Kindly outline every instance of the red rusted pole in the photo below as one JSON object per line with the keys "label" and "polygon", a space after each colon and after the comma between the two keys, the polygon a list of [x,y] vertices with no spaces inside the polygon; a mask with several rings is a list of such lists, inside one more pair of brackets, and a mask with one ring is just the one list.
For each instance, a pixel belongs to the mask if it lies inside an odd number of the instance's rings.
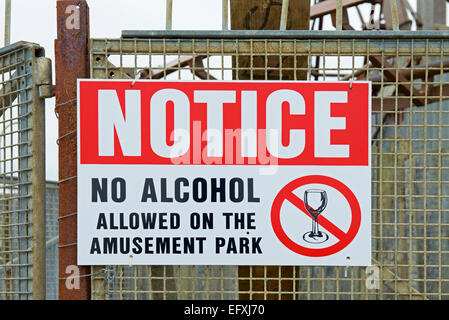
{"label": "red rusted pole", "polygon": [[[90,272],[90,267],[79,267],[79,278],[76,271],[77,259],[77,219],[76,215],[77,209],[77,136],[76,132],[77,126],[77,114],[76,103],[78,78],[89,78],[90,74],[89,53],[89,10],[86,0],[57,0],[57,38],[55,42],[56,94],[56,111],[59,116],[59,229],[59,300],[87,300],[91,299]],[[67,282],[68,276],[73,278]]]}

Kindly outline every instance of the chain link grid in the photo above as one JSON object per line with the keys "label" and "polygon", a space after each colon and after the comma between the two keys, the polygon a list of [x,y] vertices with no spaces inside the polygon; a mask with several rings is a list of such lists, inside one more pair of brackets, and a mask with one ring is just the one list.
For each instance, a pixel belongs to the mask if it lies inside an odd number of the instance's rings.
{"label": "chain link grid", "polygon": [[98,273],[92,279],[92,299],[449,299],[449,145],[449,101],[448,62],[449,42],[443,39],[385,37],[351,38],[336,35],[309,38],[283,39],[281,33],[277,39],[221,38],[203,36],[197,39],[175,38],[135,39],[93,39],[91,43],[91,77],[99,79],[128,79],[143,78],[147,79],[210,80],[344,80],[348,81],[371,80],[373,91],[372,109],[372,241],[373,267],[298,267],[174,266],[121,266],[108,268],[105,276]]}

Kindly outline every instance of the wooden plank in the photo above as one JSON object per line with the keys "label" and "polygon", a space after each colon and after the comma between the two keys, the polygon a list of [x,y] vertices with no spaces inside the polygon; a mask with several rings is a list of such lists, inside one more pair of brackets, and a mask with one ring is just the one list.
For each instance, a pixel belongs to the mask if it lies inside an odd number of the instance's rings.
{"label": "wooden plank", "polygon": [[[255,266],[240,266],[238,270],[240,299],[290,300],[295,298],[295,276],[299,271],[299,267]],[[295,63],[297,68],[307,68],[308,56],[297,57],[293,56],[265,56],[263,52],[254,52],[254,56],[243,55],[233,56],[233,67],[239,70],[233,72],[234,79],[247,80],[307,80],[307,70],[298,70],[294,72]],[[280,30],[282,0],[273,1],[269,0],[231,0],[231,30]],[[309,30],[310,1],[296,0],[290,0],[289,11],[286,30]],[[257,67],[257,70],[250,70]]]}
{"label": "wooden plank", "polygon": [[[245,80],[303,80],[307,78],[307,70],[296,70],[296,76],[293,70],[295,66],[295,56],[266,56],[261,52],[254,52],[254,56],[243,55],[233,56],[233,67],[239,69],[233,73],[234,79]],[[282,0],[230,0],[231,6],[231,30],[280,30]],[[309,30],[310,8],[310,2],[301,0],[290,0],[288,17],[287,22],[287,30]],[[307,68],[307,56],[296,57],[296,68]],[[283,70],[280,73],[281,65]]]}

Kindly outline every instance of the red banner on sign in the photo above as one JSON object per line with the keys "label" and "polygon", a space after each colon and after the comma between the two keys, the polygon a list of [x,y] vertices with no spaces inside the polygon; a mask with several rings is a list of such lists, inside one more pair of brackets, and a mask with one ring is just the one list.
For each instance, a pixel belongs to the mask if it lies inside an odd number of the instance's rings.
{"label": "red banner on sign", "polygon": [[132,81],[105,81],[79,80],[79,96],[80,164],[136,164],[195,165],[368,165],[369,160],[370,86],[368,82],[347,83],[307,82],[247,82],[193,81],[189,82],[139,81],[132,86]]}

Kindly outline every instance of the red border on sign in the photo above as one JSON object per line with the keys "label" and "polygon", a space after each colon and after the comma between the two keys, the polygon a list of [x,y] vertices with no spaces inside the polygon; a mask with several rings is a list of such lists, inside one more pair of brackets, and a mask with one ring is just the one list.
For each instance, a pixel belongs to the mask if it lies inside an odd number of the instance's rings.
{"label": "red border on sign", "polygon": [[[78,84],[79,164],[177,165],[260,165],[275,164],[279,166],[295,165],[364,166],[369,165],[370,131],[370,82],[354,82],[350,88],[350,82],[259,81],[174,81],[140,80],[131,85],[133,80],[111,80],[79,79]],[[150,102],[153,95],[162,89],[173,89],[181,92],[188,97],[190,105],[190,148],[184,155],[174,158],[168,158],[156,154],[151,145],[151,113]],[[124,155],[121,143],[138,143],[134,141],[120,141],[114,128],[114,156],[99,156],[99,93],[102,89],[115,91],[124,115],[126,115],[126,91],[139,91],[141,99],[141,154],[137,156]],[[282,115],[282,143],[288,146],[289,130],[305,130],[305,146],[302,153],[293,158],[278,158],[270,154],[266,144],[267,116],[266,102],[271,93],[278,90],[292,90],[302,95],[305,102],[305,114],[291,114],[289,106],[285,104],[279,109]],[[332,129],[330,144],[335,145],[349,145],[349,157],[315,157],[315,95],[316,91],[336,91],[348,93],[348,103],[331,103],[331,117],[345,118],[346,129]],[[236,103],[226,103],[223,109],[223,157],[211,157],[207,155],[208,140],[202,138],[207,129],[207,104],[195,102],[194,94],[196,90],[215,91],[229,90],[236,93]],[[243,109],[241,96],[243,91],[257,91],[257,156],[250,157],[242,156],[240,144],[243,138],[241,134]],[[172,145],[171,130],[174,125],[174,108],[171,102],[166,105],[167,116],[166,123],[166,139],[168,145]]]}
{"label": "red border on sign", "polygon": [[[320,257],[332,255],[344,249],[356,236],[360,227],[361,219],[361,210],[357,199],[352,191],[344,184],[336,179],[325,176],[315,175],[297,178],[285,186],[277,195],[273,202],[271,213],[271,221],[274,232],[280,241],[290,250],[298,254],[311,257]],[[333,230],[326,229],[334,235],[338,232],[337,237],[339,241],[333,245],[325,248],[310,248],[302,246],[290,239],[282,227],[280,219],[280,213],[283,202],[290,198],[294,190],[306,184],[321,184],[329,186],[340,192],[348,202],[351,210],[351,223],[348,231],[345,233],[335,227]],[[330,227],[333,226],[328,220],[324,220]],[[320,219],[325,218],[320,216]]]}

